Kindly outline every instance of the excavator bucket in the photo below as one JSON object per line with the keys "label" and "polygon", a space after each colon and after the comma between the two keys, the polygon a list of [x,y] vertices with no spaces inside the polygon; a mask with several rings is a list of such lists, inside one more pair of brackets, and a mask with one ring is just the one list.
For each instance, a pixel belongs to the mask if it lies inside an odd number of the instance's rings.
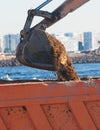
{"label": "excavator bucket", "polygon": [[59,80],[79,80],[78,76],[75,70],[69,57],[63,44],[54,37],[49,34],[46,32],[42,31],[38,29],[32,29],[34,30],[30,31],[28,35],[22,40],[18,46],[17,51],[17,52],[16,56],[20,63],[21,63],[28,66],[38,68],[40,69],[55,70],[57,74]]}
{"label": "excavator bucket", "polygon": [[[25,33],[25,36],[22,38],[21,39],[19,44],[17,48],[17,51],[16,56],[19,62],[20,62],[25,65],[42,69],[53,70],[55,70],[54,55],[55,48],[52,48],[51,44],[52,40],[50,42],[50,39],[48,39],[46,32],[44,32],[46,29],[58,21],[63,18],[69,13],[75,10],[82,5],[88,1],[90,0],[64,0],[66,1],[55,10],[51,13],[45,12],[38,10],[40,9],[53,0],[47,0],[39,6],[34,10],[28,11],[28,16],[25,25],[23,29],[24,32],[27,32],[28,29],[28,33]],[[44,17],[44,20],[39,23],[35,26],[31,28],[30,28],[34,15]],[[58,42],[55,40],[52,41],[56,41],[56,43],[58,46],[58,47],[59,49],[61,45],[60,44],[58,45]],[[63,48],[62,50],[64,50]],[[59,50],[60,52],[60,49]]]}
{"label": "excavator bucket", "polygon": [[28,66],[37,68],[50,70],[54,70],[53,57],[54,57],[53,53],[53,49],[51,45],[50,46],[50,42],[46,34],[47,33],[43,31],[38,29],[33,29],[35,30],[30,31],[26,37],[25,36],[24,40],[20,41],[20,42],[17,48],[16,56],[19,62],[23,64]]}

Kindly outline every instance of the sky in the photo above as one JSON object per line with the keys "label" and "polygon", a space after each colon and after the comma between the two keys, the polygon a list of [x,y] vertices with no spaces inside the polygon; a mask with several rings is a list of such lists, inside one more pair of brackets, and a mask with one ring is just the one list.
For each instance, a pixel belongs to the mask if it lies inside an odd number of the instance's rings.
{"label": "sky", "polygon": [[[100,32],[100,0],[91,0],[73,12],[68,14],[65,18],[62,19],[58,22],[46,30],[47,31],[50,33],[71,32],[76,32],[93,31]],[[0,0],[0,34],[13,34],[20,33],[21,29],[22,30],[26,20],[27,14],[27,10],[36,8],[39,5],[46,0]],[[52,0],[48,5],[43,8],[43,10],[49,11],[51,12],[57,8],[61,3],[65,1],[66,0]],[[41,20],[39,17],[35,17],[32,25],[33,26]]]}

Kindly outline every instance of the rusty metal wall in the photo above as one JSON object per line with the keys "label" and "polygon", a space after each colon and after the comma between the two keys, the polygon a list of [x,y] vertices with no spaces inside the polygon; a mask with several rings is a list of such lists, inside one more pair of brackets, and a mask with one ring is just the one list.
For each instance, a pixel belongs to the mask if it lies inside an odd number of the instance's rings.
{"label": "rusty metal wall", "polygon": [[50,81],[42,82],[33,82],[13,83],[13,82],[8,84],[6,83],[0,84],[0,130],[99,130],[100,128],[100,79],[89,79],[91,80],[84,81],[80,81],[76,82],[72,81],[68,82],[55,82]]}

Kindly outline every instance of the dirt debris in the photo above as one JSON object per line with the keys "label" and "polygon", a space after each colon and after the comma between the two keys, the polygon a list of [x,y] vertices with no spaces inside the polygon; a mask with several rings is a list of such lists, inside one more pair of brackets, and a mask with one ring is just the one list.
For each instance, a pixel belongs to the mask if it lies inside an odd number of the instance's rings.
{"label": "dirt debris", "polygon": [[67,79],[67,81],[72,80],[79,80],[79,78],[74,67],[73,68],[72,62],[66,51],[66,50],[63,44],[58,40],[54,37],[47,33],[46,34],[47,36],[51,46],[52,46],[54,55],[53,60],[54,58],[54,63],[55,69],[57,76],[58,80],[62,81],[66,81]]}

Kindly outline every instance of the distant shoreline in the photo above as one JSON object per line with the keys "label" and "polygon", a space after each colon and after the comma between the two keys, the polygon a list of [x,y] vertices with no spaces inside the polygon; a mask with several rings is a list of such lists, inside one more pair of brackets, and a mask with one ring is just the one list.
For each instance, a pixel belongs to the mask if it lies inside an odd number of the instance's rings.
{"label": "distant shoreline", "polygon": [[[99,52],[95,52],[83,53],[73,53],[69,54],[69,55],[71,59],[73,64],[80,63],[100,63],[100,50]],[[23,65],[21,64],[17,61],[16,56],[12,55],[0,55],[0,67],[7,66],[18,66]]]}
{"label": "distant shoreline", "polygon": [[0,55],[0,67],[9,66],[20,66],[21,64],[17,61],[16,56],[12,55]]}
{"label": "distant shoreline", "polygon": [[71,56],[72,61],[74,64],[77,63],[100,63],[100,51],[96,51],[94,52],[80,53],[73,54],[69,54],[70,58]]}

